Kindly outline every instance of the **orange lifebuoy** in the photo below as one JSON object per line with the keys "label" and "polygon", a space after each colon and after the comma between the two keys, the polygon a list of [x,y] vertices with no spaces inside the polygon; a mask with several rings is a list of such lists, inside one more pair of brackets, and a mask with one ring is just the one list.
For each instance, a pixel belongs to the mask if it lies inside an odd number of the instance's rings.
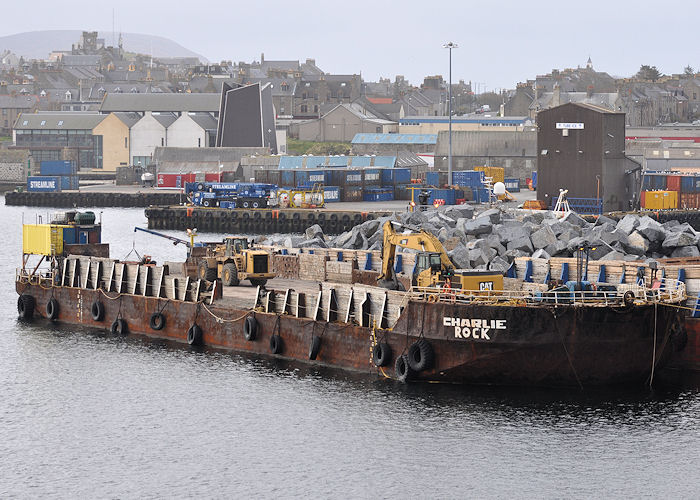
{"label": "orange lifebuoy", "polygon": [[429,294],[427,298],[427,302],[432,303],[433,303],[437,302],[438,296],[435,294]]}

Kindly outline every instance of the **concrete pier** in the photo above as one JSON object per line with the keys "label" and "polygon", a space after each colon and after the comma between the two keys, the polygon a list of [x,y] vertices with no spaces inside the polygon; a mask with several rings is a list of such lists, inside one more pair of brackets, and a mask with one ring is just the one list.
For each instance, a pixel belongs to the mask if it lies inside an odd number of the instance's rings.
{"label": "concrete pier", "polygon": [[365,212],[348,210],[278,209],[229,209],[171,206],[167,207],[149,207],[144,211],[148,221],[148,227],[152,229],[168,229],[183,230],[196,227],[201,232],[221,232],[259,234],[282,233],[300,233],[313,224],[319,224],[325,234],[339,234],[366,221],[390,214],[390,211],[379,211]]}

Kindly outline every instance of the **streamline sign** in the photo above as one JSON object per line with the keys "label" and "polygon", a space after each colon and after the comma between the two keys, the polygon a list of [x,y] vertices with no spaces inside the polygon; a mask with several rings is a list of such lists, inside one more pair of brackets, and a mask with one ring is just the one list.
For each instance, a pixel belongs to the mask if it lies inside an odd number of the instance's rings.
{"label": "streamline sign", "polygon": [[584,123],[565,123],[560,122],[556,123],[556,129],[584,129]]}

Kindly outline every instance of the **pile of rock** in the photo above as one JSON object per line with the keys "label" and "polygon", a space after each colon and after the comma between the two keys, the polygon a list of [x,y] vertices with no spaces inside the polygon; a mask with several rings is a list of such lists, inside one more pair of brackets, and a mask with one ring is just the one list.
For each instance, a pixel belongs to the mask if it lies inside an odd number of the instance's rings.
{"label": "pile of rock", "polygon": [[[537,258],[572,257],[580,246],[588,245],[590,260],[639,260],[669,257],[700,257],[698,245],[700,237],[689,224],[672,221],[662,224],[648,216],[628,214],[618,221],[601,215],[594,223],[589,223],[573,212],[559,219],[553,212],[527,212],[515,210],[489,209],[475,215],[472,207],[462,205],[423,212],[407,212],[395,214],[391,219],[407,226],[406,230],[421,229],[437,235],[457,268],[493,269],[505,271],[516,257],[529,256]],[[326,237],[318,225],[310,226],[303,236],[281,237],[281,241],[271,241],[290,247],[324,247],[371,250],[381,249],[383,224],[389,216],[365,222],[333,238]],[[398,225],[394,228],[400,233],[401,229]]]}

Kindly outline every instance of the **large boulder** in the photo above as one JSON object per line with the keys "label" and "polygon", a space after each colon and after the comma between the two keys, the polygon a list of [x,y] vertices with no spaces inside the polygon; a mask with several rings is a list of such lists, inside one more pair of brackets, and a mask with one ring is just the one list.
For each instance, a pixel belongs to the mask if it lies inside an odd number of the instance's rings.
{"label": "large boulder", "polygon": [[532,254],[532,258],[535,259],[550,259],[550,255],[543,249],[538,249]]}
{"label": "large boulder", "polygon": [[464,245],[458,245],[455,249],[448,253],[448,255],[454,264],[456,268],[460,268],[467,269],[470,267],[469,252]]}
{"label": "large boulder", "polygon": [[583,228],[587,228],[590,224],[574,212],[569,212],[561,221],[567,222],[576,226]]}
{"label": "large boulder", "polygon": [[446,239],[443,243],[443,248],[448,252],[454,250],[458,245],[462,244],[462,240],[458,237],[454,236],[451,237]]}
{"label": "large boulder", "polygon": [[627,244],[623,243],[623,246],[628,253],[637,255],[642,256],[646,254],[649,250],[650,245],[648,240],[640,233],[637,231],[633,231],[628,237]]}
{"label": "large boulder", "polygon": [[444,212],[445,215],[455,220],[461,218],[465,218],[469,219],[473,218],[474,212],[473,206],[465,205],[449,206]]}
{"label": "large boulder", "polygon": [[550,226],[545,225],[531,234],[530,237],[532,244],[535,249],[543,249],[550,245],[553,245],[557,240],[557,238]]}
{"label": "large boulder", "polygon": [[553,244],[548,246],[544,249],[550,256],[554,256],[559,255],[567,251],[568,251],[568,246],[567,242],[557,239]]}
{"label": "large boulder", "polygon": [[489,270],[497,271],[503,274],[507,272],[510,267],[509,262],[498,256],[490,261],[488,265]]}
{"label": "large boulder", "polygon": [[632,233],[640,224],[640,217],[635,214],[626,214],[617,224],[617,230],[624,233],[628,235]]}
{"label": "large boulder", "polygon": [[506,245],[512,241],[524,238],[530,238],[530,232],[521,224],[517,224],[513,225],[509,224],[503,224],[498,226],[494,232],[498,237],[502,244],[506,244]]}
{"label": "large boulder", "polygon": [[298,246],[298,248],[327,248],[327,245],[324,239],[318,238],[315,238],[301,242]]}
{"label": "large boulder", "polygon": [[666,232],[661,224],[648,216],[643,216],[640,220],[639,226],[635,230],[643,235],[649,242],[662,242],[666,236]]}
{"label": "large boulder", "polygon": [[497,209],[490,209],[485,211],[478,214],[478,218],[484,217],[488,218],[492,224],[498,224],[501,220],[501,211]]}
{"label": "large boulder", "polygon": [[685,232],[672,232],[663,240],[662,247],[663,249],[669,251],[681,247],[693,246],[697,245],[698,241],[697,237],[689,233]]}
{"label": "large boulder", "polygon": [[671,254],[671,257],[677,258],[684,257],[700,257],[700,252],[697,246],[693,245],[694,246],[688,246],[675,248]]}
{"label": "large boulder", "polygon": [[625,258],[625,254],[615,250],[612,251],[602,256],[600,260],[608,261],[615,260],[622,260]]}
{"label": "large boulder", "polygon": [[339,248],[348,248],[348,244],[349,246],[353,240],[357,235],[357,231],[351,230],[343,233],[337,236],[333,241],[333,246]]}
{"label": "large boulder", "polygon": [[460,228],[465,234],[470,235],[476,235],[487,234],[491,232],[493,227],[491,220],[487,217],[478,217],[480,218],[465,221]]}
{"label": "large boulder", "polygon": [[522,236],[518,238],[510,241],[509,241],[507,245],[507,254],[514,250],[518,250],[530,254],[534,251],[533,245],[531,240],[529,236]]}
{"label": "large boulder", "polygon": [[310,239],[319,238],[324,239],[324,234],[322,229],[320,225],[316,224],[314,224],[306,229],[305,234],[306,238],[310,240]]}
{"label": "large boulder", "polygon": [[491,248],[488,247],[484,248],[476,248],[469,251],[469,258],[472,267],[475,267],[483,265],[487,265],[491,260],[497,256],[496,251]]}
{"label": "large boulder", "polygon": [[610,245],[614,247],[616,243],[624,246],[628,241],[628,235],[622,231],[616,229],[610,232],[606,231],[601,232],[598,236],[599,239]]}
{"label": "large boulder", "polygon": [[604,224],[610,224],[614,226],[616,226],[617,223],[618,222],[604,215],[599,215],[594,225],[597,226],[595,227],[600,226]]}

